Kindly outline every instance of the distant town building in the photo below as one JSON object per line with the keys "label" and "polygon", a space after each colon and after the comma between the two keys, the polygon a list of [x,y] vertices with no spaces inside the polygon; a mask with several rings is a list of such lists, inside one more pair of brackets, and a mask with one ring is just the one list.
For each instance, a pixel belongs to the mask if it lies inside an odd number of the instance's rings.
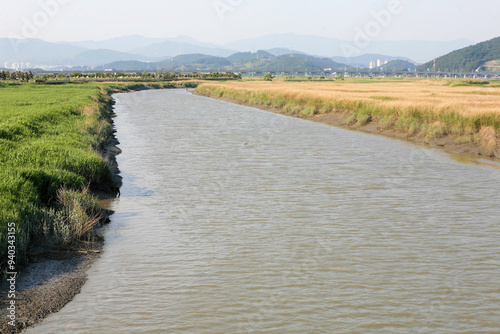
{"label": "distant town building", "polygon": [[16,70],[16,71],[30,68],[31,67],[31,63],[29,62],[15,62],[9,63],[11,62],[5,62],[3,65],[4,68],[9,69]]}
{"label": "distant town building", "polygon": [[390,61],[388,60],[377,59],[375,60],[371,60],[369,64],[369,69],[373,69],[377,67],[379,67],[388,63]]}

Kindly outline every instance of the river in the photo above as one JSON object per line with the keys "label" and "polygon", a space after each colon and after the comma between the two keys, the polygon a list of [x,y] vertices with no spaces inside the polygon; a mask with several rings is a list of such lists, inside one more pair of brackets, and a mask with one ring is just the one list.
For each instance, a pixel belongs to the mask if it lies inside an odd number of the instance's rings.
{"label": "river", "polygon": [[103,232],[107,241],[102,257],[90,268],[88,281],[78,296],[64,308],[26,333],[415,333],[500,332],[500,168],[484,160],[457,161],[445,152],[379,136],[351,131],[195,95],[183,90],[152,90],[115,95],[115,124],[122,154],[117,157],[123,181],[120,198],[108,204],[116,212]]}

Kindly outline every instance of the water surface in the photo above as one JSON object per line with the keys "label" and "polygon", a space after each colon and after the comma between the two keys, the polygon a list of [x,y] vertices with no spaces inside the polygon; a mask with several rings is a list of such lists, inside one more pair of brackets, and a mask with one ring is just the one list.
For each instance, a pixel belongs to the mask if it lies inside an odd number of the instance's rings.
{"label": "water surface", "polygon": [[483,333],[500,331],[500,171],[493,165],[457,162],[442,151],[423,148],[392,139],[350,131],[197,96],[181,90],[158,90],[116,95],[116,127],[123,152],[118,159],[124,182],[120,198],[111,204],[116,213],[105,231],[106,241],[105,252],[89,273],[89,280],[75,300],[28,333],[406,333]]}

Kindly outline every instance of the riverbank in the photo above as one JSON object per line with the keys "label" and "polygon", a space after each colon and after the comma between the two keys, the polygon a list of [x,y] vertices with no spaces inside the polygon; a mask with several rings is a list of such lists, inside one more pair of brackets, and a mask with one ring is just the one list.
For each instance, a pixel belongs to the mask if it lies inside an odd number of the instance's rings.
{"label": "riverbank", "polygon": [[[121,184],[115,157],[118,152],[112,126],[112,101],[109,94],[112,90],[91,86],[84,87],[60,86],[55,89],[30,84],[6,89],[4,98],[8,107],[2,113],[7,116],[2,127],[18,127],[22,136],[10,138],[9,147],[1,147],[10,159],[2,162],[12,166],[11,170],[20,182],[28,183],[36,191],[34,196],[11,201],[11,216],[6,219],[7,208],[3,207],[2,223],[13,222],[16,226],[15,236],[16,256],[14,265],[6,270],[17,273],[14,288],[2,282],[0,309],[0,333],[18,333],[49,315],[59,310],[79,292],[86,279],[86,271],[98,256],[104,240],[95,232],[95,228],[109,221],[112,212],[98,208],[98,198],[115,196]],[[43,157],[34,161],[27,157],[23,163],[11,161],[20,156],[17,150],[30,145]],[[75,178],[81,177],[85,182],[79,185],[68,182],[68,178],[57,178],[57,169],[61,168]],[[38,98],[24,103],[31,108],[19,108],[19,101],[31,98],[24,93],[32,93]],[[58,157],[62,153],[74,155],[66,158],[66,164],[58,165]],[[32,214],[23,214],[23,205],[32,208]],[[79,141],[90,143],[88,149],[78,145]],[[54,108],[54,102],[60,99],[64,102]],[[43,126],[43,130],[33,131],[33,126]],[[31,179],[26,175],[38,174],[39,178]],[[21,113],[26,117],[21,123],[18,119]],[[74,101],[69,100],[68,94],[74,94]],[[81,167],[70,169],[66,165],[73,165]],[[48,173],[54,176],[45,181]],[[55,130],[61,126],[67,131]],[[61,141],[66,141],[67,146],[62,145]],[[25,170],[36,170],[30,174]]]}
{"label": "riverbank", "polygon": [[281,80],[271,82],[257,81],[222,83],[204,83],[195,90],[197,94],[203,95],[245,105],[257,107],[271,111],[340,127],[388,136],[395,138],[442,147],[452,152],[461,153],[470,153],[499,159],[500,152],[500,84],[478,84],[459,81],[431,80],[352,80],[329,82],[288,82]]}
{"label": "riverbank", "polygon": [[[7,190],[0,199],[2,238],[1,243],[2,267],[8,272],[17,272],[13,295],[4,277],[0,286],[0,333],[18,333],[39,322],[50,314],[58,311],[78,294],[86,279],[86,271],[100,255],[104,241],[95,228],[107,223],[112,212],[98,207],[98,200],[113,198],[118,194],[121,183],[116,157],[120,152],[113,127],[113,102],[111,94],[155,88],[177,88],[176,84],[167,83],[156,85],[108,83],[104,85],[70,84],[57,86],[31,85],[2,85],[5,110],[1,110],[4,117],[0,125],[1,145],[3,164],[10,167],[12,186],[2,184],[2,189]],[[14,222],[16,227],[15,236],[16,256],[12,268],[7,260],[7,232],[8,222]],[[38,178],[26,180],[26,170],[35,169],[39,175],[45,176],[50,173],[54,176],[46,180]],[[21,194],[15,194],[15,184],[26,183],[29,189]],[[8,127],[18,129],[19,136],[4,139],[16,131],[1,131]],[[13,300],[16,310],[7,310]],[[12,314],[16,316],[13,322],[7,316]],[[30,188],[34,190],[33,196],[28,196]],[[71,177],[81,182],[70,183]],[[70,178],[57,178],[69,174]],[[32,151],[24,152],[29,145]],[[27,154],[20,157],[20,150]],[[26,214],[27,207],[32,210]]]}

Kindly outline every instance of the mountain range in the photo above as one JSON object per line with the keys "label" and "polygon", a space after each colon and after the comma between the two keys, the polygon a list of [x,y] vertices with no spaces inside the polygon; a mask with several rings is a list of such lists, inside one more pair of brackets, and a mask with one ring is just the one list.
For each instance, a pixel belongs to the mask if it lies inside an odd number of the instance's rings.
{"label": "mountain range", "polygon": [[[485,69],[489,71],[500,72],[500,37],[499,37],[471,46],[458,50],[452,52],[436,59],[435,62],[435,70],[446,72],[450,71],[465,72],[471,72],[483,70]],[[434,68],[434,61],[431,61],[420,66],[418,70],[425,71]]]}
{"label": "mountain range", "polygon": [[437,42],[433,41],[372,41],[366,49],[358,50],[360,54],[346,54],[342,51],[348,43],[337,39],[317,36],[310,36],[294,34],[274,34],[256,38],[236,41],[223,45],[218,45],[200,42],[192,38],[185,36],[173,38],[148,38],[140,36],[127,36],[101,41],[57,42],[49,42],[37,39],[18,39],[0,38],[0,66],[11,68],[22,65],[26,67],[57,66],[102,66],[118,61],[158,62],[183,54],[203,54],[209,56],[225,58],[240,52],[263,50],[277,57],[292,53],[296,55],[313,55],[320,58],[332,58],[333,61],[351,66],[367,66],[367,58],[394,60],[412,59],[417,62],[425,62],[436,57],[473,44],[473,42],[463,39],[452,41]]}
{"label": "mountain range", "polygon": [[452,51],[474,44],[471,40],[462,39],[447,41],[380,41],[374,40],[370,41],[366,47],[361,47],[354,42],[344,41],[338,39],[311,35],[300,35],[299,34],[276,34],[250,39],[245,39],[229,43],[223,46],[226,48],[240,50],[265,50],[277,47],[282,47],[304,51],[312,55],[327,57],[333,57],[337,56],[346,57],[353,57],[360,56],[364,54],[382,54],[395,56],[403,58],[411,59],[417,62],[424,62]]}
{"label": "mountain range", "polygon": [[276,56],[269,52],[260,50],[254,53],[250,52],[239,52],[227,57],[219,57],[202,54],[190,54],[182,55],[156,62],[124,61],[119,61],[111,63],[105,65],[105,68],[112,69],[116,71],[161,71],[170,72],[174,71],[193,72],[285,72],[293,73],[298,72],[302,73],[307,72],[322,72],[326,68],[331,68],[332,70],[345,69],[346,65],[334,61],[328,58],[321,58],[303,54],[288,54]]}

